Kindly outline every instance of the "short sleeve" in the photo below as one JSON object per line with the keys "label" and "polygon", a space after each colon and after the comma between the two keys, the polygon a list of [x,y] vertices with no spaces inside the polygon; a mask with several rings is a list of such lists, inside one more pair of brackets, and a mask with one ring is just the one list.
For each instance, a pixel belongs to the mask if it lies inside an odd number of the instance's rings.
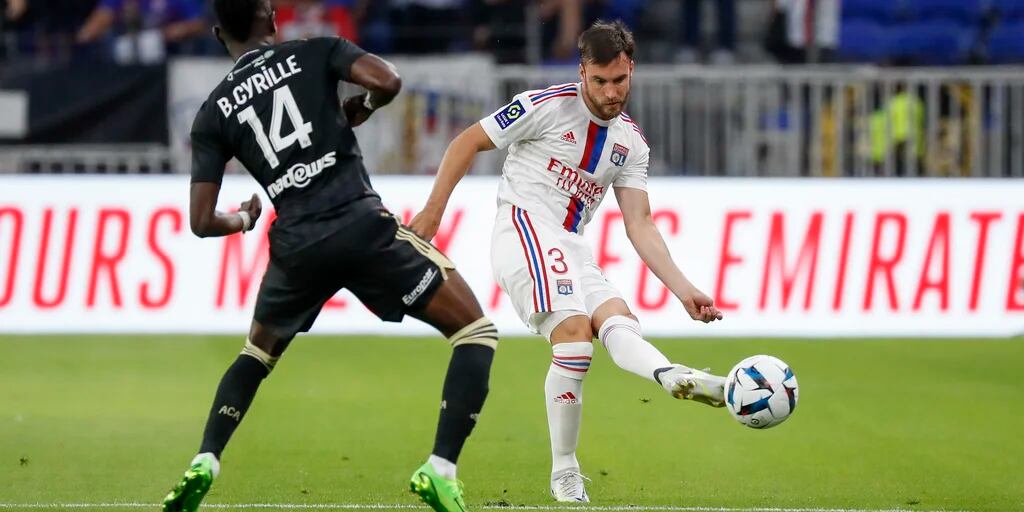
{"label": "short sleeve", "polygon": [[328,58],[328,67],[333,77],[340,80],[351,82],[351,68],[355,61],[367,53],[364,49],[344,38],[323,38],[329,43]]}
{"label": "short sleeve", "polygon": [[225,148],[223,137],[216,119],[212,119],[205,103],[200,109],[194,121],[190,136],[191,140],[192,158],[191,182],[209,182],[220,183],[223,178],[225,167],[231,156],[230,152]]}
{"label": "short sleeve", "polygon": [[614,187],[619,188],[633,188],[647,191],[647,183],[650,150],[644,143],[641,150],[633,159],[629,160],[613,182]]}
{"label": "short sleeve", "polygon": [[543,117],[537,107],[532,104],[527,93],[524,92],[514,97],[512,101],[480,121],[482,127],[494,145],[499,149],[503,149],[518,141],[537,138],[542,131]]}

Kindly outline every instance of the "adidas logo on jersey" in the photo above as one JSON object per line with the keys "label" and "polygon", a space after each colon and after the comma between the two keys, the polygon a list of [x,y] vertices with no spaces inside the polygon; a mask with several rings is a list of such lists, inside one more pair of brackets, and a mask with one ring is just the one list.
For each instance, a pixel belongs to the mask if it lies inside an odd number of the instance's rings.
{"label": "adidas logo on jersey", "polygon": [[571,130],[562,135],[560,138],[562,141],[574,144],[577,144],[574,134]]}
{"label": "adidas logo on jersey", "polygon": [[566,392],[554,398],[554,402],[564,404],[571,405],[580,403],[580,400],[571,392]]}

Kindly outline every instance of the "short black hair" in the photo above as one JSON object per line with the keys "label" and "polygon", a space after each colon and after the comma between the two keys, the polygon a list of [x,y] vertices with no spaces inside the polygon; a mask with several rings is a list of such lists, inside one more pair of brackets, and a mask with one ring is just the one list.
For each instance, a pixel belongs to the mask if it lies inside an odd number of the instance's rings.
{"label": "short black hair", "polygon": [[247,41],[251,37],[253,25],[265,0],[214,0],[214,9],[219,25],[232,39],[241,42]]}
{"label": "short black hair", "polygon": [[635,49],[635,42],[633,34],[620,19],[610,23],[599,19],[579,36],[578,45],[582,61],[602,65],[606,64],[614,60],[621,53],[625,53],[628,58],[632,59]]}

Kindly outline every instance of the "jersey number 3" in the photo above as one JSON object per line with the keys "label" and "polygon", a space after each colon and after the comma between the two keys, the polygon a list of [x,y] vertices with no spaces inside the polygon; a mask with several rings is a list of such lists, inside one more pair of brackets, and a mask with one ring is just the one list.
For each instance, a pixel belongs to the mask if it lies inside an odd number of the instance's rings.
{"label": "jersey number 3", "polygon": [[[312,145],[310,135],[313,131],[312,124],[304,122],[301,113],[288,84],[274,90],[273,103],[273,112],[269,138],[264,132],[264,128],[252,105],[239,112],[237,116],[239,123],[248,123],[255,133],[255,139],[271,168],[277,168],[280,163],[276,154],[298,142],[303,149]],[[281,135],[282,119],[286,113],[294,129],[292,133],[285,135]]]}

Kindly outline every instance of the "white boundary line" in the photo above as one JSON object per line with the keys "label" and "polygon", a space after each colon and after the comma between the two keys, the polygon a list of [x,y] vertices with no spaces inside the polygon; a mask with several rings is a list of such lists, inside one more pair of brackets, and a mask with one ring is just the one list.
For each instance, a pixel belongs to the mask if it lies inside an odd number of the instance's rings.
{"label": "white boundary line", "polygon": [[[936,510],[912,509],[899,509],[800,508],[760,507],[737,508],[696,506],[646,506],[636,505],[602,506],[514,505],[485,505],[473,508],[488,510],[580,511],[622,511],[643,512],[650,511],[679,512],[945,512]],[[426,509],[424,505],[402,504],[361,504],[349,503],[315,504],[261,503],[213,504],[203,504],[202,509],[310,510],[393,510],[398,509],[419,510]],[[142,508],[151,510],[158,508],[160,504],[146,503],[0,503],[0,510],[7,509],[11,510],[26,509],[42,510],[49,509],[83,509],[87,508],[122,509]]]}

